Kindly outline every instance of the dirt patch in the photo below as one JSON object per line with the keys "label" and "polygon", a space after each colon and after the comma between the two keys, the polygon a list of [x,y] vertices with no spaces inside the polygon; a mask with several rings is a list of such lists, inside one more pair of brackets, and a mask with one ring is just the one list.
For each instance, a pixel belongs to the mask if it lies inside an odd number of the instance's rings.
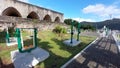
{"label": "dirt patch", "polygon": [[[0,68],[14,68],[14,66],[12,62],[9,57],[11,56],[8,56],[8,58],[5,58],[5,57],[1,55],[0,58]],[[6,50],[9,52],[15,49],[17,49],[17,45],[12,46],[8,46],[4,45],[6,46],[0,46],[0,52],[2,52]]]}
{"label": "dirt patch", "polygon": [[8,65],[8,60],[4,60],[6,59],[2,60],[0,57],[0,68],[14,68],[14,67],[13,63],[9,63]]}
{"label": "dirt patch", "polygon": [[28,45],[30,46],[25,45],[24,48],[25,50],[35,47],[32,45]]}
{"label": "dirt patch", "polygon": [[0,46],[0,51],[5,50],[10,50],[14,48],[18,49],[17,48],[17,45],[13,45],[15,46]]}

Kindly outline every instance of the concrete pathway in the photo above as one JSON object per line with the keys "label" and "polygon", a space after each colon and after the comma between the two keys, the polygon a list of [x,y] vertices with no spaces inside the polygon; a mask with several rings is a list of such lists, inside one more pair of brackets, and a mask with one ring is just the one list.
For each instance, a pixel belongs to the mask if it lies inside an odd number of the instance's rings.
{"label": "concrete pathway", "polygon": [[37,65],[38,63],[43,61],[49,57],[49,53],[43,49],[38,47],[36,48],[30,52],[21,53],[17,50],[11,51],[11,59],[15,67],[16,68],[31,68]]}
{"label": "concrete pathway", "polygon": [[112,36],[107,37],[109,38],[101,38],[98,40],[88,48],[80,55],[74,60],[69,64],[68,64],[66,68],[120,68],[120,53],[119,53],[117,45],[116,45],[114,40]]}

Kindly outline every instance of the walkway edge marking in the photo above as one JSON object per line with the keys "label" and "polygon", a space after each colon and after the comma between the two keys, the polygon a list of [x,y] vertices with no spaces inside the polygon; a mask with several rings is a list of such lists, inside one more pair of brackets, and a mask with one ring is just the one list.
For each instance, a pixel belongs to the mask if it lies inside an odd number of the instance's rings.
{"label": "walkway edge marking", "polygon": [[62,66],[59,68],[64,68],[75,59],[80,55],[88,48],[99,39],[98,37],[85,48],[76,55],[71,59]]}
{"label": "walkway edge marking", "polygon": [[117,47],[118,47],[119,53],[120,51],[120,44],[118,40],[115,35],[116,34],[112,34],[113,37]]}

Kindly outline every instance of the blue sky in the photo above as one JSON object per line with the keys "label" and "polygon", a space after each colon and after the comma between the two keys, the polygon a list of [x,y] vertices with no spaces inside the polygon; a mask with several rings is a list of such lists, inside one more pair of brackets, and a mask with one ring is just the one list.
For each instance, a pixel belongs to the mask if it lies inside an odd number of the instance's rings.
{"label": "blue sky", "polygon": [[60,12],[64,14],[64,18],[70,18],[74,19],[78,21],[101,21],[112,18],[120,18],[120,0],[21,0],[35,5],[36,5],[50,9]]}

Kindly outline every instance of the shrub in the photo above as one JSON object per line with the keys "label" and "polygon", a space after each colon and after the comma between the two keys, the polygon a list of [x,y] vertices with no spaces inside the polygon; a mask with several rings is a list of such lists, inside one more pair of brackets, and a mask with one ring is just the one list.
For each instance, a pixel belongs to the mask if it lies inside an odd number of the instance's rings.
{"label": "shrub", "polygon": [[67,32],[66,28],[64,28],[60,26],[56,26],[53,30],[53,32],[58,33],[58,34],[61,33],[67,33]]}
{"label": "shrub", "polygon": [[67,33],[67,32],[66,28],[62,28],[62,33]]}
{"label": "shrub", "polygon": [[53,32],[57,33],[61,33],[61,29],[62,30],[60,26],[56,26],[53,30]]}
{"label": "shrub", "polygon": [[5,38],[6,32],[5,30],[0,32],[0,36],[1,38]]}
{"label": "shrub", "polygon": [[10,37],[15,37],[16,35],[15,36],[15,31],[14,27],[9,27],[8,30]]}

